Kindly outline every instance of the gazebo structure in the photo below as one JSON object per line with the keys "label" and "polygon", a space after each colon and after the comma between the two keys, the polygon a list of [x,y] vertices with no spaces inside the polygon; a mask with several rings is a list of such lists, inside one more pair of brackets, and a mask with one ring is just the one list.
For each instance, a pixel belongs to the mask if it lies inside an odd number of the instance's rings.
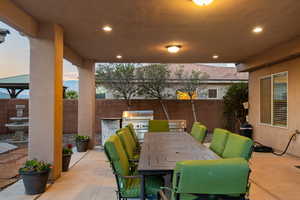
{"label": "gazebo structure", "polygon": [[23,91],[27,89],[29,89],[29,75],[18,75],[20,76],[15,76],[11,77],[3,78],[0,79],[0,88],[2,88],[6,89],[12,99],[17,98],[18,95]]}
{"label": "gazebo structure", "polygon": [[[7,90],[11,99],[17,98],[20,93],[25,90],[28,90],[29,88],[29,75],[27,74],[23,75],[21,75],[9,77],[3,78],[0,79],[0,88],[3,88]],[[64,86],[63,89],[63,95],[65,98],[65,92],[67,88],[67,87]]]}
{"label": "gazebo structure", "polygon": [[[95,86],[94,67],[96,62],[179,63],[228,62],[239,63],[238,70],[250,72],[250,107],[250,122],[254,123],[254,131],[258,130],[255,137],[277,148],[281,148],[284,143],[288,138],[289,132],[299,129],[299,91],[299,65],[300,47],[300,29],[299,18],[300,2],[295,0],[276,1],[246,0],[216,0],[205,6],[199,6],[188,0],[156,0],[148,1],[134,0],[130,1],[104,0],[79,1],[57,0],[45,0],[41,1],[31,0],[0,0],[0,19],[12,26],[30,38],[30,85],[29,157],[53,162],[53,179],[59,178],[61,171],[61,152],[62,142],[63,92],[62,65],[64,57],[78,67],[79,75],[78,128],[78,133],[92,137],[90,147],[94,146],[95,130]],[[289,95],[289,126],[282,129],[272,125],[266,126],[259,122],[259,79],[269,73],[276,73],[280,70],[293,70],[289,75],[291,93]],[[263,129],[267,129],[268,135],[264,135]]]}

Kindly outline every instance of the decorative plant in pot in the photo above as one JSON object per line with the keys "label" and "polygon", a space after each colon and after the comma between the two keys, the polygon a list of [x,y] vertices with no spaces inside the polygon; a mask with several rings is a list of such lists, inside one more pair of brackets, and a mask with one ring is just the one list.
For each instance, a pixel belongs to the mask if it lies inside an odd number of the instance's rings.
{"label": "decorative plant in pot", "polygon": [[76,138],[76,143],[77,151],[79,152],[83,152],[87,151],[89,142],[89,137],[87,136],[77,135]]}
{"label": "decorative plant in pot", "polygon": [[46,186],[51,168],[51,164],[43,161],[39,161],[36,159],[32,159],[34,160],[29,160],[25,162],[24,166],[19,169],[19,174],[20,174],[24,184],[26,194],[31,195],[39,194],[44,192],[46,188]]}
{"label": "decorative plant in pot", "polygon": [[74,146],[71,144],[69,144],[67,145],[64,147],[63,146],[62,153],[62,171],[64,172],[68,171],[69,167],[69,162],[70,164],[71,157],[73,153],[72,147]]}

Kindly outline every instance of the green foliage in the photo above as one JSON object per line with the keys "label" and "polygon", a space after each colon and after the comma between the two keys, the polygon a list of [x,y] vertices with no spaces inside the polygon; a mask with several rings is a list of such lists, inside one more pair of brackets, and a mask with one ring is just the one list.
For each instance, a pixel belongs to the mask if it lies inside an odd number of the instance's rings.
{"label": "green foliage", "polygon": [[223,98],[224,100],[224,114],[226,122],[226,128],[230,130],[235,131],[238,122],[239,124],[244,123],[246,120],[246,116],[247,114],[244,108],[243,109],[243,104],[244,102],[248,102],[248,84],[246,83],[236,83],[232,85],[231,85],[226,94]]}
{"label": "green foliage", "polygon": [[208,79],[209,77],[210,76],[206,73],[202,72],[199,70],[193,70],[190,72],[185,72],[184,70],[184,66],[181,66],[177,68],[174,74],[176,79],[179,79],[181,83],[177,90],[178,91],[186,93],[189,95],[190,99],[192,99],[193,95],[196,91],[200,84],[203,79]]}
{"label": "green foliage", "polygon": [[65,94],[67,100],[68,99],[77,99],[78,98],[78,94],[77,91],[73,90],[67,90]]}
{"label": "green foliage", "polygon": [[124,63],[114,63],[110,64],[100,64],[97,66],[96,75],[96,82],[97,86],[102,86],[109,90],[111,90],[115,96],[122,98],[126,100],[127,100],[128,105],[129,107],[130,101],[131,99],[138,94],[139,90],[139,86],[136,83],[136,76],[135,71],[136,65],[134,64],[128,63],[122,64]]}
{"label": "green foliage", "polygon": [[167,111],[167,109],[162,100],[163,99],[170,96],[171,95],[165,91],[167,90],[165,90],[168,85],[167,80],[168,80],[170,76],[170,72],[168,69],[167,65],[163,64],[150,64],[150,65],[138,68],[137,71],[137,76],[140,81],[140,87],[139,94],[151,98],[159,99],[164,113],[167,120],[169,120],[169,115]]}
{"label": "green foliage", "polygon": [[63,155],[69,155],[73,154],[73,152],[72,148],[73,148],[72,144],[70,144],[66,145],[65,147],[63,147],[62,151]]}
{"label": "green foliage", "polygon": [[88,141],[89,140],[89,136],[76,135],[76,139],[74,140],[79,141]]}
{"label": "green foliage", "polygon": [[34,160],[27,160],[24,165],[24,166],[20,168],[20,172],[38,172],[49,171],[51,168],[51,164],[49,163],[47,163],[43,161],[39,161],[36,159],[32,159]]}
{"label": "green foliage", "polygon": [[168,96],[170,96],[165,90],[168,85],[167,80],[170,76],[170,72],[165,64],[150,64],[150,65],[138,68],[137,69],[137,77],[140,81],[141,79],[140,90],[140,94],[144,95],[147,97],[151,98],[160,99],[160,100]]}

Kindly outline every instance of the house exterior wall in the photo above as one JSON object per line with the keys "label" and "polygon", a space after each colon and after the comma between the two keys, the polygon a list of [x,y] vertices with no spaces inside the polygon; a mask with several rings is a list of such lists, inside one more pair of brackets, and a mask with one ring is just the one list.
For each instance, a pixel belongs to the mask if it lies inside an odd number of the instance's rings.
{"label": "house exterior wall", "polygon": [[[224,98],[223,97],[226,93],[230,85],[231,84],[204,84],[206,85],[201,85],[197,90],[197,99],[209,100],[208,95],[208,90],[211,89],[217,89],[217,98],[214,99],[220,100]],[[165,99],[175,99],[177,98],[176,93],[176,86],[166,88],[165,94],[169,94],[169,96]],[[118,97],[114,96],[112,92],[109,90],[105,90],[105,99],[118,99]],[[132,99],[145,99],[145,97],[143,96],[137,96]]]}
{"label": "house exterior wall", "polygon": [[[254,129],[254,136],[255,140],[265,145],[270,146],[278,150],[283,150],[287,144],[291,135],[295,132],[296,129],[300,130],[300,74],[300,58],[290,60],[282,63],[267,67],[259,69],[250,73],[249,80],[249,122],[253,125]],[[285,128],[276,127],[269,125],[262,125],[260,122],[260,78],[264,76],[281,72],[285,72],[286,70],[288,73],[288,126]],[[288,152],[293,155],[300,156],[300,137],[297,135],[297,139],[292,141]]]}

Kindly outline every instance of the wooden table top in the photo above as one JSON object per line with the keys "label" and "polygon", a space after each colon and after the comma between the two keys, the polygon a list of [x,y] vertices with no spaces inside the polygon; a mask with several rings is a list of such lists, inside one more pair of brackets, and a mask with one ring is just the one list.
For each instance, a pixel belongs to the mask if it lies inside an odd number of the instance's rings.
{"label": "wooden table top", "polygon": [[151,171],[153,172],[158,171],[162,172],[167,171],[173,171],[176,165],[176,162],[186,160],[208,160],[219,159],[220,157],[208,148],[194,139],[191,135],[185,132],[150,132],[145,134],[144,141],[141,151],[138,167],[138,171],[141,172]]}

